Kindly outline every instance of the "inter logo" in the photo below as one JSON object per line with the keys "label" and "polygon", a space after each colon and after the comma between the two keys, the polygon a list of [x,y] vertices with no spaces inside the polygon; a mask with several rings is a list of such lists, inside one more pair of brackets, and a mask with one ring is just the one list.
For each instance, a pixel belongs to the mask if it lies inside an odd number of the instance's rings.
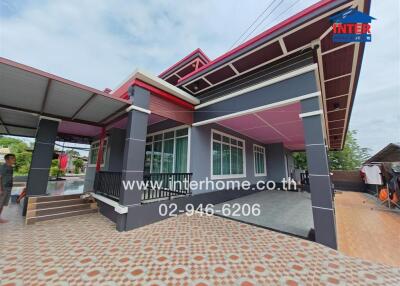
{"label": "inter logo", "polygon": [[333,34],[332,38],[333,42],[371,42],[371,22],[376,19],[366,14],[361,12],[354,8],[352,8],[345,11],[330,17],[331,22],[333,22],[332,26]]}

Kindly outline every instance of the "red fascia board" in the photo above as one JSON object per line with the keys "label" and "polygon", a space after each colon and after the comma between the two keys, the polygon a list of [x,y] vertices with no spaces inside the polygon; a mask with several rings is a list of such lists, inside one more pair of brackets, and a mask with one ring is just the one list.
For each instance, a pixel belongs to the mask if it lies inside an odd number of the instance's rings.
{"label": "red fascia board", "polygon": [[[146,83],[140,80],[136,79],[132,84],[143,88],[154,94],[164,98],[181,106],[187,108],[191,110],[195,110],[193,105],[162,90]],[[127,93],[123,95],[126,97]]]}
{"label": "red fascia board", "polygon": [[201,71],[210,67],[230,56],[235,54],[247,47],[267,36],[279,30],[317,10],[324,6],[337,0],[322,0],[300,12],[296,14],[282,22],[274,26],[260,34],[242,44],[235,48],[229,51],[203,66],[196,70],[179,79],[178,84],[195,75]]}
{"label": "red fascia board", "polygon": [[166,69],[166,70],[159,74],[159,77],[162,77],[170,71],[184,62],[191,57],[196,54],[199,54],[203,56],[206,60],[206,64],[211,61],[200,48],[198,48],[190,53],[190,54],[186,56],[182,59],[170,67]]}
{"label": "red fascia board", "polygon": [[41,70],[22,64],[13,61],[2,57],[0,57],[0,63],[32,73],[43,77],[63,83],[86,91],[107,97],[111,99],[120,101],[128,104],[132,104],[129,100],[121,99],[123,98],[118,98],[104,92],[88,86],[69,80]]}

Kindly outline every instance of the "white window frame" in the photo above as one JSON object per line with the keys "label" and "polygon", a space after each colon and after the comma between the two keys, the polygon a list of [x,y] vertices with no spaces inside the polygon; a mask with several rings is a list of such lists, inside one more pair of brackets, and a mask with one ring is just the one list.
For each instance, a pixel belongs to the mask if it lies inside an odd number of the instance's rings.
{"label": "white window frame", "polygon": [[[100,145],[96,148],[93,148],[93,145],[99,143],[100,143],[100,139],[91,143],[90,148],[90,150],[88,160],[88,167],[95,167],[97,166],[97,162],[93,164],[94,163],[90,163],[92,153],[94,149],[99,149]],[[107,150],[108,146],[108,137],[105,137],[104,140],[103,147],[103,151],[104,149],[105,148]],[[103,157],[103,162],[100,166],[100,167],[104,167],[107,159],[107,154],[108,152],[106,151],[105,154],[104,159]]]}
{"label": "white window frame", "polygon": [[[253,152],[254,170],[254,176],[257,177],[266,176],[267,174],[266,156],[266,151],[265,147],[262,146],[257,144],[253,144]],[[260,154],[260,152],[256,151],[256,148],[259,148],[263,150],[264,168],[264,173],[257,173],[256,170],[256,152]]]}
{"label": "white window frame", "polygon": [[[167,133],[173,131],[174,131],[174,135],[173,139],[174,143],[173,149],[173,169],[172,173],[175,173],[175,168],[176,138],[187,137],[188,137],[188,141],[187,168],[186,172],[189,173],[190,167],[191,145],[191,127],[188,125],[182,125],[180,126],[166,129],[151,133],[147,134],[146,137],[146,141],[147,141],[147,137]],[[176,131],[181,129],[188,129],[188,135],[180,136],[176,137]],[[150,173],[151,173],[153,162],[153,151],[154,137],[151,142],[146,142],[146,145],[152,145],[152,151],[150,167]],[[161,164],[160,168],[162,172],[163,166],[163,159],[164,141],[164,137],[161,142],[162,142],[161,163]]]}
{"label": "white window frame", "polygon": [[[220,131],[215,129],[211,129],[210,144],[210,165],[211,167],[210,172],[210,176],[211,180],[226,179],[231,179],[242,178],[246,177],[246,149],[245,140]],[[234,147],[242,148],[243,152],[243,157],[242,155],[243,163],[243,173],[241,174],[236,174],[222,175],[224,174],[218,175],[214,175],[213,172],[213,141],[214,143],[213,135],[214,133],[242,142],[243,147],[236,146]],[[223,144],[228,144],[232,147],[231,143],[225,143]],[[222,162],[221,162],[221,168],[223,168],[223,166]],[[222,157],[221,155],[221,161],[222,161]],[[218,142],[220,141],[215,141]]]}

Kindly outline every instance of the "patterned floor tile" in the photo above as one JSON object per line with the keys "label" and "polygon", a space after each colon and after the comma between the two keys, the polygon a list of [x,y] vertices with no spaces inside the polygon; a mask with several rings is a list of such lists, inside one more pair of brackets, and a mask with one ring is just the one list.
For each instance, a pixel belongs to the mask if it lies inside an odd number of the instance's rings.
{"label": "patterned floor tile", "polygon": [[182,215],[127,232],[121,233],[116,231],[114,224],[99,214],[92,214],[39,223],[32,225],[25,225],[16,207],[8,207],[5,214],[11,221],[0,226],[0,285],[165,285],[169,286],[186,285],[204,286],[209,285],[238,285],[242,286],[259,285],[398,285],[400,270],[360,259],[348,257],[318,244],[219,217]]}

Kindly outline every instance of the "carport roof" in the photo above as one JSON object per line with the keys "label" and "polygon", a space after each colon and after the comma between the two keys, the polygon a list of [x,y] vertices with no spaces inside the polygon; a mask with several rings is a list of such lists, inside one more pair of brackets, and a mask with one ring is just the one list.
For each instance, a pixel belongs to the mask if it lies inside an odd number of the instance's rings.
{"label": "carport roof", "polygon": [[4,134],[30,137],[35,136],[36,129],[40,116],[49,117],[78,124],[85,124],[95,126],[104,126],[113,118],[124,111],[131,104],[130,100],[115,97],[99,90],[68,80],[46,72],[0,57],[0,134]]}

